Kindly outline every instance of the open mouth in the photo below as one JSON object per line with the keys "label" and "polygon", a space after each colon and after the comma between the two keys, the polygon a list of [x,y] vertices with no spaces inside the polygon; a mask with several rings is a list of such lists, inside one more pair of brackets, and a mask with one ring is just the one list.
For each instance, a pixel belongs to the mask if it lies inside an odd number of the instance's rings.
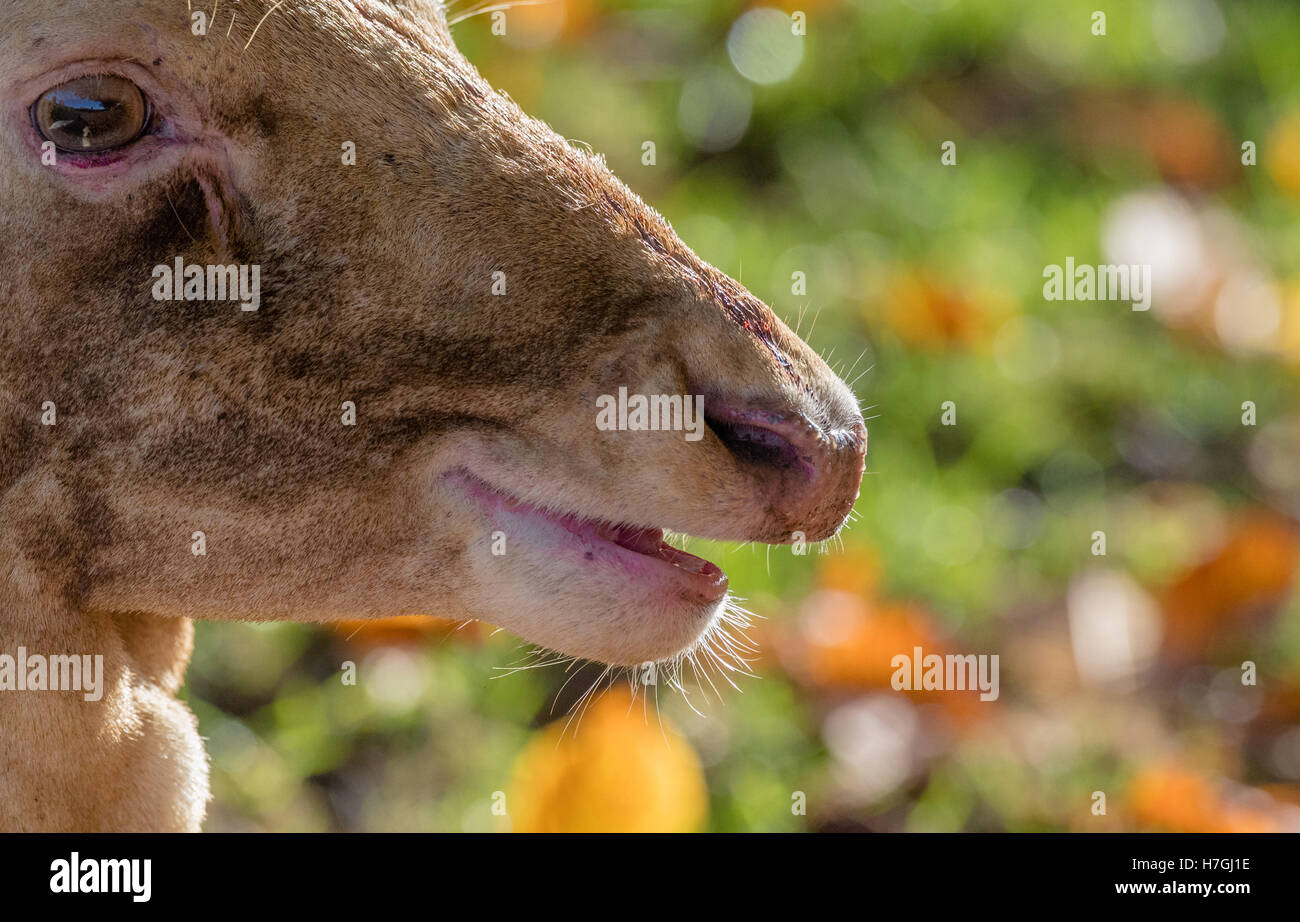
{"label": "open mouth", "polygon": [[645,583],[648,590],[656,583],[675,590],[686,601],[696,604],[714,604],[725,599],[728,586],[727,576],[716,564],[668,544],[663,529],[604,521],[556,511],[522,500],[460,469],[447,476],[485,507],[493,521],[506,531],[507,539],[523,540],[536,549],[545,549],[559,558],[590,567],[614,566],[624,571],[630,583]]}

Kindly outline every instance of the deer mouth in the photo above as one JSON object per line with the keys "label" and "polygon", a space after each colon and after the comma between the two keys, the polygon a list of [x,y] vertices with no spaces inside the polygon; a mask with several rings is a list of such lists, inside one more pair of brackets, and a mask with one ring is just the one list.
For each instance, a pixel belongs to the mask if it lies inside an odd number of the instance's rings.
{"label": "deer mouth", "polygon": [[650,591],[657,587],[680,597],[682,601],[695,605],[713,605],[724,601],[728,586],[727,576],[716,564],[666,543],[664,529],[595,519],[555,510],[525,501],[460,469],[447,476],[482,507],[494,525],[503,531],[505,538],[503,553],[508,555],[511,541],[522,541],[534,550],[544,550],[552,554],[558,567],[591,568],[617,568],[625,574],[629,587],[640,586]]}

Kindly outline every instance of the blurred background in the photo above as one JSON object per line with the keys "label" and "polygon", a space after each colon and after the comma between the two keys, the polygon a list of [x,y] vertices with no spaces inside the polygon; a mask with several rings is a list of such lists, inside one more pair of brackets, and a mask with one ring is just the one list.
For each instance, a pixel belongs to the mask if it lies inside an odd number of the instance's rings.
{"label": "blurred background", "polygon": [[[565,136],[598,152],[705,259],[744,281],[854,383],[870,420],[871,449],[856,521],[836,545],[797,556],[790,549],[689,544],[722,565],[757,621],[755,678],[629,697],[626,682],[590,696],[580,721],[567,718],[600,669],[504,671],[527,654],[515,637],[428,617],[328,626],[201,624],[187,693],[212,757],[214,794],[207,830],[1221,831],[1300,830],[1300,596],[1296,518],[1300,513],[1300,4],[1259,0],[766,0],[555,0],[508,11],[502,37],[488,12],[455,25],[458,43],[489,80]],[[913,650],[1000,655],[1000,696],[892,690],[890,659]],[[1153,305],[1043,299],[1043,268],[1066,261],[1152,265]],[[342,663],[356,663],[356,685],[341,682]],[[451,17],[491,4],[459,0]]]}

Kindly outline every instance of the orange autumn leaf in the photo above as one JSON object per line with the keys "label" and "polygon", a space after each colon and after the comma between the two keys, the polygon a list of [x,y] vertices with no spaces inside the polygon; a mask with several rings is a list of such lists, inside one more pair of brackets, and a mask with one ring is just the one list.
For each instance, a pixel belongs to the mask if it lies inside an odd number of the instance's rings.
{"label": "orange autumn leaf", "polygon": [[961,289],[916,273],[907,273],[894,280],[886,297],[885,319],[898,336],[910,345],[936,349],[967,348],[988,340],[994,328],[993,319],[987,306]]}
{"label": "orange autumn leaf", "polygon": [[1212,112],[1194,100],[1157,100],[1142,112],[1139,119],[1144,144],[1162,175],[1167,181],[1209,187],[1220,185],[1229,177],[1232,163],[1228,154],[1233,148],[1224,126]]}
{"label": "orange autumn leaf", "polygon": [[[924,656],[949,652],[930,616],[920,606],[899,602],[872,602],[858,593],[826,589],[810,596],[795,629],[780,632],[773,645],[786,672],[803,685],[827,693],[858,693],[880,689],[893,689],[892,681],[896,672],[895,657],[904,656],[911,661],[918,646]],[[978,689],[912,689],[898,692],[918,701],[937,705],[954,727],[966,727],[989,713],[988,703],[980,700]],[[847,579],[842,572],[833,579]]]}
{"label": "orange autumn leaf", "polygon": [[601,694],[566,731],[567,720],[557,720],[537,734],[517,757],[507,805],[516,832],[688,832],[700,829],[706,820],[708,795],[701,764],[693,748],[664,720],[646,711],[620,686]]}
{"label": "orange autumn leaf", "polygon": [[1143,768],[1133,779],[1128,789],[1127,802],[1139,830],[1190,833],[1236,833],[1277,831],[1278,823],[1268,812],[1232,804],[1225,799],[1220,789],[1207,777],[1171,764],[1161,764]]}
{"label": "orange autumn leaf", "polygon": [[1280,600],[1291,584],[1300,550],[1295,532],[1284,522],[1263,513],[1242,521],[1232,531],[1228,539],[1213,557],[1190,569],[1166,589],[1161,598],[1167,628],[1166,637],[1169,648],[1175,655],[1188,656],[1200,653],[1223,625],[1239,622],[1259,609]]}
{"label": "orange autumn leaf", "polygon": [[860,595],[839,591],[821,591],[810,597],[796,634],[786,646],[786,667],[806,684],[822,688],[860,690],[889,687],[894,670],[891,660],[898,654],[910,655],[914,647],[920,646],[928,652],[938,652],[935,641],[936,634],[925,615],[916,607],[896,603],[873,605]]}

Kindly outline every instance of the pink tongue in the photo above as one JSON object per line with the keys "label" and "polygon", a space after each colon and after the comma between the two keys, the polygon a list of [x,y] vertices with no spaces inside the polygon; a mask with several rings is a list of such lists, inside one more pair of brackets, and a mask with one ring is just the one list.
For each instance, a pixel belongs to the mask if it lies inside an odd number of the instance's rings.
{"label": "pink tongue", "polygon": [[655,528],[638,528],[627,526],[620,526],[611,530],[607,537],[613,542],[642,554],[652,555],[656,553],[663,541],[663,533],[661,529]]}
{"label": "pink tongue", "polygon": [[664,542],[662,528],[641,528],[603,524],[598,526],[597,533],[600,537],[641,554],[656,557],[680,569],[709,577],[722,585],[726,578],[722,570],[713,563],[671,546]]}

